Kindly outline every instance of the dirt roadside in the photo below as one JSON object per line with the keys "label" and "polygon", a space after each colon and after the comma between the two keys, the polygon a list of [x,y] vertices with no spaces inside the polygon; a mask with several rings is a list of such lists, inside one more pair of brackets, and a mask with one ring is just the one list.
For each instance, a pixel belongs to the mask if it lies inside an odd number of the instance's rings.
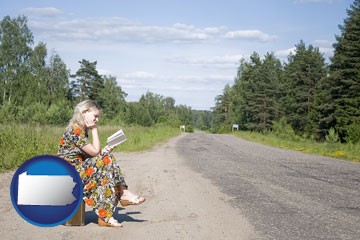
{"label": "dirt roadside", "polygon": [[185,135],[185,133],[147,152],[126,154],[118,153],[116,155],[131,190],[136,193],[146,197],[147,201],[142,205],[123,208],[119,207],[116,212],[115,217],[124,224],[124,228],[107,228],[97,227],[96,216],[89,208],[86,213],[86,226],[80,227],[72,227],[60,226],[49,228],[36,227],[24,221],[16,212],[11,203],[9,192],[9,186],[14,172],[5,173],[0,175],[0,220],[1,224],[0,233],[1,239],[34,239],[38,240],[59,239],[63,240],[72,239],[158,239],[258,239],[252,227],[238,211],[227,204],[230,198],[222,193],[208,180],[188,168],[177,154],[174,147],[177,141]]}

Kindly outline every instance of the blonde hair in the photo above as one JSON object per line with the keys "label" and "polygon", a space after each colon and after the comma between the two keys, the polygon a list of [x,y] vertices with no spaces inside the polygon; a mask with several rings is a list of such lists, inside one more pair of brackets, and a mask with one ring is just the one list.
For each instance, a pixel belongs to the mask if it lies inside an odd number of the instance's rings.
{"label": "blonde hair", "polygon": [[68,128],[79,127],[84,131],[87,132],[87,130],[85,122],[83,115],[83,113],[87,111],[91,111],[95,109],[98,109],[100,112],[100,109],[96,103],[94,101],[90,100],[85,100],[79,103],[75,106],[73,115],[70,121],[69,120]]}

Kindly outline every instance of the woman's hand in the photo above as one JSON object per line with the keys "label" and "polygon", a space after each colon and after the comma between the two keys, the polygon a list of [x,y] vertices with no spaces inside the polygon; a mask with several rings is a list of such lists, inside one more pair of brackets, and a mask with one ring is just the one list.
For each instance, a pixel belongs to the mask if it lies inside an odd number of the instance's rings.
{"label": "woman's hand", "polygon": [[85,111],[84,117],[85,123],[87,128],[91,129],[96,127],[96,122],[97,124],[96,118],[92,112],[87,111],[86,113]]}
{"label": "woman's hand", "polygon": [[108,145],[107,145],[102,149],[102,153],[111,153],[113,149],[114,148]]}
{"label": "woman's hand", "polygon": [[99,110],[95,108],[96,109],[94,109],[90,111],[89,110],[83,113],[83,117],[86,128],[91,129],[92,139],[92,143],[90,143],[82,147],[81,149],[89,155],[92,156],[98,156],[101,152],[101,148],[99,139],[98,132],[96,125],[99,119]]}

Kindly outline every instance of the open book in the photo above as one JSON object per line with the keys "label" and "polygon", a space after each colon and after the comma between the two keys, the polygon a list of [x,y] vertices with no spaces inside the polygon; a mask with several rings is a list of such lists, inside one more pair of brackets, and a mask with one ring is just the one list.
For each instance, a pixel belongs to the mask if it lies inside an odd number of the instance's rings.
{"label": "open book", "polygon": [[114,134],[107,138],[107,145],[113,148],[127,140],[127,139],[122,129],[120,129],[120,130],[114,133]]}

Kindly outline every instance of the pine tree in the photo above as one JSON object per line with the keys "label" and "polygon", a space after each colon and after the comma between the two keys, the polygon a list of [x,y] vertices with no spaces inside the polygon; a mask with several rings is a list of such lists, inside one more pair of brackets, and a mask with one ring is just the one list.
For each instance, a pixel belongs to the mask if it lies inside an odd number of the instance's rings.
{"label": "pine tree", "polygon": [[72,82],[73,96],[79,98],[80,101],[89,98],[95,101],[103,108],[103,103],[101,100],[100,92],[101,93],[104,87],[104,81],[102,77],[101,77],[96,69],[97,62],[91,62],[87,60],[83,59],[82,61],[79,61],[80,65],[79,69],[73,77],[76,79]]}
{"label": "pine tree", "polygon": [[257,104],[258,100],[255,95],[257,90],[257,86],[259,78],[259,71],[261,64],[261,60],[258,53],[254,52],[251,56],[249,62],[242,59],[238,69],[238,73],[233,88],[233,94],[232,100],[230,106],[231,115],[235,120],[236,123],[239,123],[240,127],[245,130],[255,130],[259,123]]}
{"label": "pine tree", "polygon": [[324,99],[324,103],[319,106],[321,113],[321,120],[320,118],[322,132],[328,130],[335,125],[336,130],[343,141],[346,138],[348,129],[352,124],[359,121],[360,117],[360,0],[356,0],[347,11],[348,16],[344,21],[344,25],[340,25],[341,35],[335,37],[337,41],[333,46],[334,48],[334,55],[331,59],[330,72],[330,76],[323,81],[323,85],[327,90],[326,94],[328,97]]}
{"label": "pine tree", "polygon": [[297,134],[313,135],[317,126],[316,117],[313,116],[316,112],[315,99],[317,86],[322,78],[326,76],[326,69],[325,60],[318,48],[314,48],[311,44],[307,48],[303,41],[301,41],[296,47],[296,52],[288,57],[288,62],[284,68],[286,97],[284,99],[287,119]]}
{"label": "pine tree", "polygon": [[223,125],[227,125],[231,122],[229,114],[229,108],[232,96],[231,92],[231,88],[229,84],[226,84],[223,90],[223,94],[216,96],[215,101],[215,105],[212,109],[214,116],[214,118],[212,124],[215,129],[219,128]]}
{"label": "pine tree", "polygon": [[268,53],[262,61],[257,53],[253,53],[250,58],[250,63],[242,59],[240,65],[235,83],[232,89],[229,114],[232,122],[239,124],[242,129],[261,131],[271,129],[272,122],[280,117],[282,111],[279,102],[281,92],[280,87],[280,83],[282,72],[281,62],[272,54]]}
{"label": "pine tree", "polygon": [[260,130],[269,130],[272,126],[272,122],[279,119],[282,111],[280,107],[279,99],[281,95],[280,82],[282,73],[282,69],[280,61],[272,54],[267,53],[262,61],[259,73],[260,78],[258,82],[256,92],[258,104],[259,112],[259,118],[260,122],[258,128]]}

